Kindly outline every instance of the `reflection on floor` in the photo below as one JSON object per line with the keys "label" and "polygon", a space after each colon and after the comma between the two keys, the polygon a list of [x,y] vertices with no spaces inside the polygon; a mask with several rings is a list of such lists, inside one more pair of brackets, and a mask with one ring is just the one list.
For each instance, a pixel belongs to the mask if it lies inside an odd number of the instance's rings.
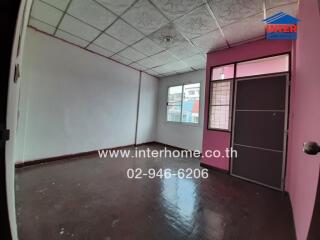
{"label": "reflection on floor", "polygon": [[[77,239],[82,240],[167,240],[178,239],[217,240],[223,239],[232,240],[238,239],[242,240],[288,240],[295,239],[294,235],[293,222],[288,197],[282,193],[236,179],[227,175],[213,171],[209,171],[209,179],[180,179],[176,176],[169,179],[150,179],[146,177],[142,179],[127,179],[126,172],[128,168],[142,168],[145,172],[149,169],[169,168],[176,172],[179,168],[199,168],[199,159],[185,158],[181,159],[167,158],[158,159],[154,158],[100,159],[96,156],[60,161],[18,169],[16,176],[16,199],[19,240]],[[156,144],[142,145],[138,148],[164,149],[164,145]]]}

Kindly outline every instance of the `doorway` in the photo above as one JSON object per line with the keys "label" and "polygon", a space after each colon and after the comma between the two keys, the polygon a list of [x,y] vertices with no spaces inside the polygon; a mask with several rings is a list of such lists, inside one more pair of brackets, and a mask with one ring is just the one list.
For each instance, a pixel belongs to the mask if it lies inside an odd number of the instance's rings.
{"label": "doorway", "polygon": [[287,130],[288,99],[289,77],[289,73],[283,73],[279,74],[273,74],[242,78],[235,79],[235,103],[233,115],[233,128],[232,145],[233,149],[237,151],[237,156],[232,159],[231,164],[231,175],[263,185],[279,190],[284,190],[284,177],[286,152]]}

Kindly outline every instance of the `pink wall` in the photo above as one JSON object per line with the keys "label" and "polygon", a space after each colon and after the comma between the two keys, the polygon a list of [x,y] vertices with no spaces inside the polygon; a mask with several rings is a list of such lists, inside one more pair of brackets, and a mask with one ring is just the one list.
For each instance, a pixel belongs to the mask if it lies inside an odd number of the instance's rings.
{"label": "pink wall", "polygon": [[294,56],[296,64],[293,74],[293,83],[291,107],[291,120],[289,124],[289,139],[287,169],[286,188],[290,195],[292,205],[297,237],[298,240],[306,240],[312,214],[316,193],[320,162],[320,156],[311,156],[305,155],[302,151],[303,142],[310,140],[320,142],[320,110],[319,106],[320,100],[320,76],[319,72],[320,40],[320,34],[319,30],[320,18],[319,12],[317,4],[317,0],[309,0],[307,1],[300,1],[300,4],[298,17],[301,21],[299,25],[298,38],[296,45],[293,49]]}
{"label": "pink wall", "polygon": [[[271,41],[265,40],[257,40],[259,41],[252,42],[228,49],[212,53],[207,54],[206,80],[205,99],[205,110],[203,140],[203,153],[207,150],[220,150],[223,154],[226,148],[230,148],[230,140],[231,136],[229,132],[225,132],[209,130],[207,129],[209,94],[210,67],[229,63],[239,61],[247,60],[280,53],[289,52],[291,51],[291,41],[279,41],[275,40]],[[218,168],[225,170],[229,170],[229,159],[221,157],[222,158],[208,158],[204,157],[202,160],[202,163]]]}
{"label": "pink wall", "polygon": [[[302,152],[303,142],[310,140],[320,142],[320,112],[319,108],[320,98],[320,76],[319,72],[320,40],[320,33],[318,29],[320,22],[320,18],[317,0],[309,0],[307,1],[300,1],[299,12],[299,18],[301,22],[299,26],[298,39],[292,47],[293,58],[292,65],[291,108],[289,121],[289,138],[287,164],[286,185],[286,190],[289,192],[292,204],[297,237],[298,240],[306,240],[313,210],[319,173],[320,161],[320,156],[308,156]],[[207,130],[210,67],[227,63],[255,58],[278,53],[291,51],[291,43],[286,41],[273,41],[261,40],[214,53],[207,54],[205,118],[203,140],[203,152],[208,149],[216,149],[223,151],[230,146],[230,133]],[[203,158],[201,162],[206,164],[226,170],[229,170],[229,159],[224,158],[218,159]]]}

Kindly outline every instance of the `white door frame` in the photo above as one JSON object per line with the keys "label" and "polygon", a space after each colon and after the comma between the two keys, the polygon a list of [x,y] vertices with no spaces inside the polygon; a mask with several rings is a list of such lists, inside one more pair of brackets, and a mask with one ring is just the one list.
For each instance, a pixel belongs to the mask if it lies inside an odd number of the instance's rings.
{"label": "white door frame", "polygon": [[16,137],[16,132],[18,117],[18,106],[20,85],[21,77],[21,72],[20,77],[15,79],[15,71],[21,71],[21,67],[26,31],[31,8],[32,0],[21,0],[16,26],[13,45],[11,57],[11,62],[10,73],[8,83],[7,121],[7,127],[10,131],[10,139],[6,143],[5,151],[6,171],[6,184],[9,219],[11,231],[12,239],[17,240],[18,239],[15,207],[15,160],[14,153]]}

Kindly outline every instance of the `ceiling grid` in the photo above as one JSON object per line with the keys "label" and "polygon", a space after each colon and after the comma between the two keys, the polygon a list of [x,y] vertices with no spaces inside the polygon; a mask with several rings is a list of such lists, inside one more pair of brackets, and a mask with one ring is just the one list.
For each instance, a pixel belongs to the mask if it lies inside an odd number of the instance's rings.
{"label": "ceiling grid", "polygon": [[34,0],[29,21],[29,26],[93,52],[154,76],[161,77],[206,68],[206,53],[234,46],[255,39],[264,37],[264,28],[263,19],[280,11],[296,16],[298,0],[165,0]]}

